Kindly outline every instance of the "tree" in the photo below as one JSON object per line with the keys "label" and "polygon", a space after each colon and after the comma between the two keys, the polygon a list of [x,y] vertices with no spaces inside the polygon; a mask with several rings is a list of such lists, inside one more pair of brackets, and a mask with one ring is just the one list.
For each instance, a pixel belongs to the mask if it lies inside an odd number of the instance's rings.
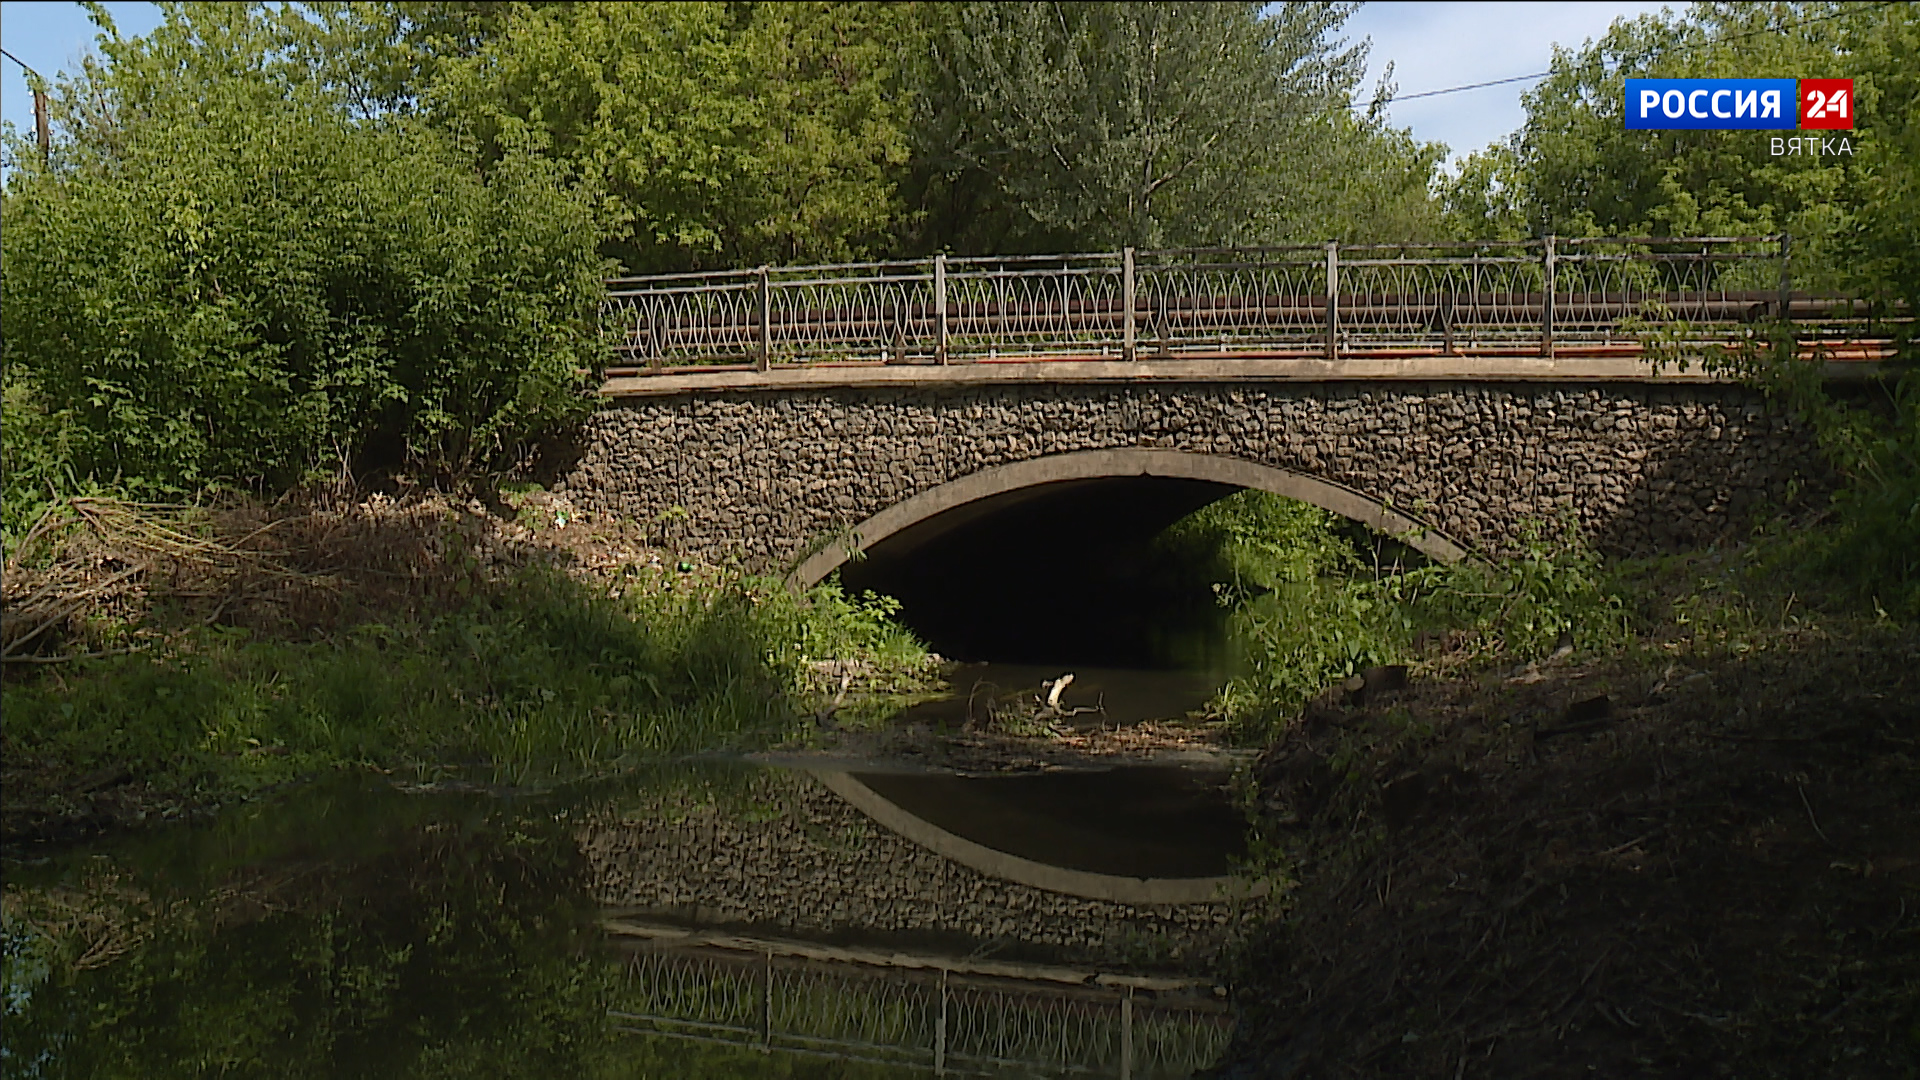
{"label": "tree", "polygon": [[[527,435],[584,407],[581,375],[605,354],[593,322],[602,290],[594,207],[555,164],[508,146],[483,177],[459,141],[410,117],[356,118],[345,96],[301,57],[304,32],[282,7],[179,3],[150,37],[123,41],[104,23],[98,59],[60,87],[54,104],[61,136],[47,169],[16,149],[4,204],[4,346],[10,407],[36,403],[44,418],[21,432],[57,430],[71,475],[157,493],[185,493],[214,482],[280,490],[318,469],[355,471],[407,463],[453,474],[493,466]],[[22,457],[10,416],[8,458]]]}
{"label": "tree", "polygon": [[920,35],[921,11],[914,5],[859,3],[653,5],[584,3],[514,10],[504,29],[469,57],[450,59],[431,93],[434,115],[447,128],[471,131],[490,153],[524,140],[602,187],[613,226],[608,250],[634,271],[843,259],[887,251],[904,211],[897,187],[908,158],[909,91],[901,76],[902,62]]}
{"label": "tree", "polygon": [[[1862,146],[1853,170],[1852,211],[1849,224],[1836,239],[1837,261],[1846,269],[1854,289],[1889,312],[1902,303],[1908,312],[1920,311],[1920,73],[1912,59],[1920,53],[1920,13],[1909,3],[1877,20],[1852,26],[1844,49],[1867,74],[1873,98],[1861,100]],[[1896,331],[1909,348],[1914,344],[1914,327],[1910,321]]]}
{"label": "tree", "polygon": [[[1920,15],[1913,4],[1766,3],[1734,5],[1696,4],[1686,12],[1617,21],[1601,39],[1578,50],[1556,52],[1551,76],[1526,96],[1526,125],[1507,142],[1474,157],[1446,193],[1451,224],[1467,236],[1511,236],[1539,232],[1586,235],[1793,233],[1792,280],[1801,289],[1838,291],[1869,300],[1880,316],[1920,310],[1920,83],[1912,59],[1920,50]],[[1739,355],[1729,366],[1808,420],[1843,485],[1831,524],[1800,538],[1802,563],[1828,566],[1890,610],[1920,613],[1920,374],[1910,367],[1867,407],[1831,396],[1820,364],[1803,363],[1791,336]],[[1772,154],[1773,133],[1728,131],[1630,131],[1623,126],[1624,80],[1630,77],[1784,77],[1852,77],[1855,91],[1854,130],[1843,133],[1852,155]],[[1916,358],[1912,319],[1898,317],[1884,324],[1909,362]]]}
{"label": "tree", "polygon": [[[1911,30],[1915,17],[1912,4],[1763,3],[1738,5],[1696,4],[1684,14],[1665,13],[1618,21],[1599,39],[1574,50],[1556,50],[1549,76],[1523,98],[1528,118],[1512,139],[1474,156],[1446,193],[1456,226],[1470,235],[1507,236],[1550,232],[1566,235],[1738,235],[1790,231],[1796,236],[1796,267],[1808,284],[1838,285],[1835,243],[1853,227],[1851,218],[1869,203],[1860,196],[1864,168],[1891,125],[1902,123],[1907,110],[1890,94],[1908,65],[1889,44]],[[1858,129],[1848,134],[1854,156],[1772,155],[1769,132],[1627,130],[1623,119],[1625,78],[1780,77],[1854,77]]]}
{"label": "tree", "polygon": [[1312,161],[1302,164],[1304,205],[1290,204],[1288,216],[1269,221],[1256,235],[1268,240],[1297,241],[1332,239],[1355,243],[1433,242],[1447,236],[1441,204],[1435,194],[1436,178],[1448,151],[1443,143],[1419,143],[1408,132],[1388,127],[1383,114],[1390,86],[1383,86],[1374,106],[1362,115],[1346,108],[1326,117],[1325,133],[1310,143]]}
{"label": "tree", "polygon": [[924,159],[931,235],[964,250],[1076,250],[1246,243],[1283,239],[1324,239],[1328,228],[1352,229],[1360,206],[1329,214],[1326,197],[1340,169],[1323,167],[1329,157],[1374,168],[1376,196],[1409,177],[1421,201],[1438,151],[1389,136],[1374,118],[1353,118],[1348,109],[1364,63],[1364,46],[1341,48],[1331,40],[1355,4],[1170,3],[966,3],[937,28],[917,148]]}

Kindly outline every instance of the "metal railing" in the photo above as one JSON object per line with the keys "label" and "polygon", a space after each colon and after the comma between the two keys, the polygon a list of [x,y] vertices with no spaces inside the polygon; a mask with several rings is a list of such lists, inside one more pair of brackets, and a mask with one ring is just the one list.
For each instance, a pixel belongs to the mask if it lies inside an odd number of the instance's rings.
{"label": "metal railing", "polygon": [[630,958],[610,1016],[616,1029],[633,1035],[726,1045],[768,1052],[888,1065],[940,1075],[1015,1075],[1119,1077],[1129,1080],[1177,1080],[1214,1064],[1227,1045],[1233,1023],[1223,1001],[1164,999],[1148,992],[959,978],[943,970],[889,970],[861,965],[808,962],[777,956],[671,949],[641,951]]}
{"label": "metal railing", "polygon": [[1845,299],[1794,293],[1789,276],[1790,237],[1547,238],[1470,244],[1322,245],[931,259],[654,276],[612,280],[603,318],[620,332],[620,369],[844,363],[937,364],[1023,359],[1153,360],[1210,355],[1341,357],[1409,354],[1542,356],[1636,345],[1651,326],[1678,327],[1702,341],[1725,341],[1756,321],[1855,311]]}

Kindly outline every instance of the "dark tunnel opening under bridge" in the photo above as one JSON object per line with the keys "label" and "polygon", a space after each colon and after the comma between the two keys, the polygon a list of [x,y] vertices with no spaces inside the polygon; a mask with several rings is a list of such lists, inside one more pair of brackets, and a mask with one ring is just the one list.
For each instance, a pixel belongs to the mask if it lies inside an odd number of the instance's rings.
{"label": "dark tunnel opening under bridge", "polygon": [[869,590],[900,600],[902,620],[938,653],[959,660],[1138,668],[1192,668],[1213,662],[1222,642],[1223,621],[1212,593],[1153,540],[1181,518],[1239,489],[1217,482],[1163,477],[1111,477],[1060,481],[996,495],[938,515],[873,544],[862,559],[841,566],[841,581],[850,593]]}
{"label": "dark tunnel opening under bridge", "polygon": [[[1248,487],[1319,505],[1351,523],[1348,535],[1366,544],[1372,528],[1403,535],[1416,524],[1361,495],[1295,474],[1238,460],[1168,451],[1136,450],[1067,455],[988,470],[907,501],[859,526],[864,557],[833,561],[849,594],[870,590],[899,600],[901,620],[940,654],[957,660],[1175,670],[1218,670],[1228,661],[1227,618],[1194,551],[1155,542],[1185,516]],[[1425,555],[1450,562],[1460,551],[1436,534],[1415,543]],[[802,580],[817,580],[829,567],[822,561],[801,567]]]}

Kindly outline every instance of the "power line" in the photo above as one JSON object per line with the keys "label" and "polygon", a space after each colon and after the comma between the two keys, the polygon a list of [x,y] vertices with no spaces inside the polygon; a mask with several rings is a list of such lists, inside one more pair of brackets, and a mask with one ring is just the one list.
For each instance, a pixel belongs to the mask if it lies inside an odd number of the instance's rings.
{"label": "power line", "polygon": [[[36,139],[43,165],[50,160],[51,142],[47,93],[37,86],[32,88],[33,105]],[[44,83],[39,73],[9,52],[0,48],[0,54],[20,66],[33,80]]]}
{"label": "power line", "polygon": [[[1685,53],[1710,45],[1715,46],[1762,35],[1784,33],[1791,30],[1851,14],[1860,9],[1838,11],[1777,27],[1769,27],[1720,38],[1694,46],[1683,45],[1675,48],[1670,52]],[[1388,99],[1385,104],[1443,95],[1547,77],[1552,70],[1500,79],[1397,96]],[[1864,5],[1863,8],[1877,8],[1889,6],[1897,0],[1880,0],[1880,2]],[[1358,102],[1352,108],[1363,108]]]}
{"label": "power line", "polygon": [[1389,103],[1442,95],[1540,78],[1550,74],[1550,72],[1534,73],[1484,82],[1399,96],[1389,99]]}
{"label": "power line", "polygon": [[0,47],[0,55],[12,61],[22,68],[27,74],[35,78],[40,78],[39,73],[9,52]]}

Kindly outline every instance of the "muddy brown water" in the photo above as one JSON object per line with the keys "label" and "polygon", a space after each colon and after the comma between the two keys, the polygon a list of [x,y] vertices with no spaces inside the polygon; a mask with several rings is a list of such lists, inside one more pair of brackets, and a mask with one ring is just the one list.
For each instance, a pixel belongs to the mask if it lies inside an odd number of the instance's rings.
{"label": "muddy brown water", "polygon": [[[453,778],[409,789],[356,778],[233,809],[210,822],[169,826],[6,866],[3,1071],[6,1076],[193,1075],[272,1076],[811,1076],[1002,1075],[1180,1077],[1210,1065],[1226,1045],[1232,1018],[1220,965],[1245,909],[1237,901],[1138,906],[1052,893],[957,865],[872,821],[801,769],[712,759],[659,765],[591,788],[538,792]],[[854,775],[887,800],[947,832],[1023,859],[1097,874],[1184,878],[1228,874],[1244,851],[1244,826],[1219,766],[1146,766],[1016,777],[963,777],[870,764]],[[1084,688],[1114,696],[1125,675],[1091,674]]]}
{"label": "muddy brown water", "polygon": [[951,689],[947,696],[908,707],[895,722],[956,729],[983,718],[998,705],[1032,704],[1043,684],[1071,673],[1074,677],[1059,697],[1060,708],[1073,712],[1067,723],[1080,728],[1136,724],[1142,721],[1177,718],[1204,705],[1220,681],[1219,676],[1194,672],[1107,668],[1083,666],[984,662],[956,664],[945,676]]}

